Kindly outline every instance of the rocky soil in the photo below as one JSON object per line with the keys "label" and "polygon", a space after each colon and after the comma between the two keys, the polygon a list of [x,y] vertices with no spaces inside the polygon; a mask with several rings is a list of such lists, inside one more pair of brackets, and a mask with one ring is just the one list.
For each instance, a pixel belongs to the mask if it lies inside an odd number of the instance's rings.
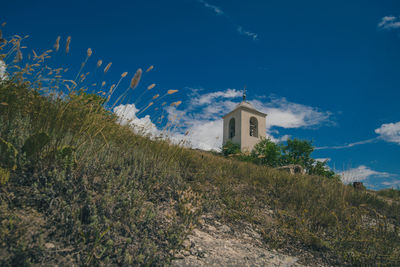
{"label": "rocky soil", "polygon": [[246,225],[239,231],[232,228],[215,220],[210,220],[210,217],[205,216],[204,222],[200,228],[194,230],[192,234],[184,242],[185,249],[179,252],[175,255],[176,259],[172,262],[172,266],[265,266],[305,266],[300,264],[298,258],[280,253],[275,250],[268,249],[263,243],[259,234],[252,228],[250,224]]}

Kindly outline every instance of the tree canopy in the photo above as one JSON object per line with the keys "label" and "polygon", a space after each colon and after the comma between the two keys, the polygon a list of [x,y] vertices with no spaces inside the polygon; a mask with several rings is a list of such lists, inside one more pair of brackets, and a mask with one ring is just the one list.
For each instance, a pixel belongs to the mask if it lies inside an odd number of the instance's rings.
{"label": "tree canopy", "polygon": [[236,144],[229,140],[222,148],[222,151],[225,156],[232,155],[236,155],[239,160],[250,161],[254,163],[271,167],[278,167],[291,164],[297,164],[303,167],[308,174],[324,176],[331,179],[340,179],[338,175],[327,166],[327,161],[318,161],[312,158],[311,155],[314,150],[314,147],[311,141],[305,140],[301,140],[296,138],[292,139],[288,139],[285,143],[275,143],[269,138],[262,138],[254,147],[250,155],[248,156],[243,155],[240,151],[240,145]]}

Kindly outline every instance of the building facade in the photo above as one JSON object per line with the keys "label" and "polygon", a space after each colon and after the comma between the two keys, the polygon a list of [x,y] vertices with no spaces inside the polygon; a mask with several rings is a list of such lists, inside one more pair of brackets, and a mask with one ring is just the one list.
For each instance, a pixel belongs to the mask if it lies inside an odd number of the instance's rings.
{"label": "building facade", "polygon": [[243,101],[236,106],[234,110],[233,110],[223,117],[223,144],[230,140],[234,143],[239,144],[242,152],[251,152],[255,144],[257,144],[261,139],[266,137],[266,116],[268,115],[256,110],[250,103],[245,101],[245,95]]}

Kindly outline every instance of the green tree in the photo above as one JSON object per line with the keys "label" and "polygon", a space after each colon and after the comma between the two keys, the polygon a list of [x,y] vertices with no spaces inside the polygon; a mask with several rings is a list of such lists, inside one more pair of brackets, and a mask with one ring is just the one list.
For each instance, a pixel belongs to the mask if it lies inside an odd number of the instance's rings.
{"label": "green tree", "polygon": [[271,141],[270,138],[263,138],[260,142],[255,145],[251,154],[253,158],[254,162],[272,167],[276,167],[280,165],[281,159],[281,146]]}
{"label": "green tree", "polygon": [[296,139],[288,139],[287,144],[282,147],[283,157],[282,155],[283,164],[298,164],[304,167],[308,172],[312,168],[314,161],[310,156],[314,149],[311,141]]}
{"label": "green tree", "polygon": [[222,152],[224,156],[234,155],[240,153],[241,153],[240,145],[232,142],[233,141],[229,140],[223,145],[222,150]]}
{"label": "green tree", "polygon": [[314,160],[314,162],[312,165],[312,166],[308,171],[309,174],[322,176],[326,177],[330,179],[340,180],[340,176],[338,175],[332,170],[327,166],[327,160],[322,162]]}

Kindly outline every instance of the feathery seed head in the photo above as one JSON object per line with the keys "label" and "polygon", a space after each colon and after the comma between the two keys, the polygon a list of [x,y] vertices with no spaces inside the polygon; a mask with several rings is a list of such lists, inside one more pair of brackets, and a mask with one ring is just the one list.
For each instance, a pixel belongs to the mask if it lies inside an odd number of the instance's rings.
{"label": "feathery seed head", "polygon": [[69,48],[71,40],[71,36],[68,36],[66,42],[66,53],[69,53],[70,47]]}
{"label": "feathery seed head", "polygon": [[98,60],[97,64],[97,68],[99,68],[102,64],[102,60]]}
{"label": "feathery seed head", "polygon": [[89,48],[87,50],[87,57],[90,57],[92,54],[92,50],[93,49]]}
{"label": "feathery seed head", "polygon": [[178,92],[178,90],[172,89],[170,90],[168,90],[167,94],[173,94],[177,92]]}
{"label": "feathery seed head", "polygon": [[109,64],[105,67],[104,72],[105,73],[107,73],[112,64],[112,62],[109,62],[111,63],[107,63]]}
{"label": "feathery seed head", "polygon": [[56,51],[60,50],[59,49],[60,36],[58,36],[54,45],[55,52]]}
{"label": "feathery seed head", "polygon": [[181,101],[176,101],[178,102],[174,102],[170,104],[170,106],[174,106],[177,107],[183,102]]}
{"label": "feathery seed head", "polygon": [[152,64],[146,71],[147,72],[151,71],[154,67]]}
{"label": "feathery seed head", "polygon": [[129,72],[125,72],[121,74],[121,77],[124,78],[128,73]]}
{"label": "feathery seed head", "polygon": [[136,72],[134,76],[131,81],[130,88],[135,89],[139,83],[142,73],[142,69],[140,67]]}
{"label": "feathery seed head", "polygon": [[147,89],[150,90],[156,86],[156,84],[152,83],[154,84],[149,85]]}

